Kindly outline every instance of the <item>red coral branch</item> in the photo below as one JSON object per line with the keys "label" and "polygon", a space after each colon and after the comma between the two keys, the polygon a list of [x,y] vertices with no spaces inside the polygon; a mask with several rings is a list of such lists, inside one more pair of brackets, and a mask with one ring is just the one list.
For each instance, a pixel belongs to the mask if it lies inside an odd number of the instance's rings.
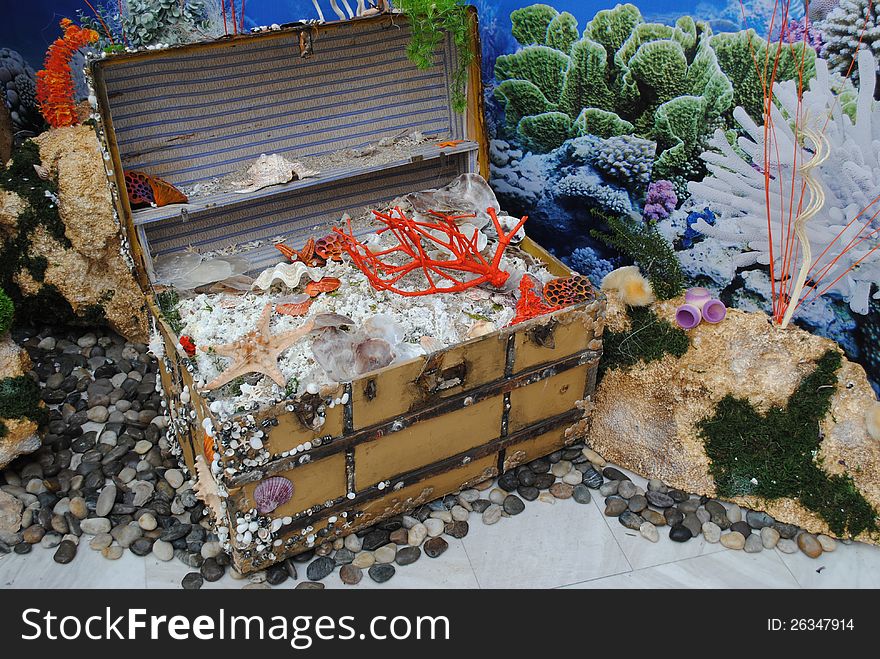
{"label": "red coral branch", "polygon": [[99,36],[97,32],[76,25],[66,18],[59,22],[64,31],[64,35],[52,43],[48,49],[43,69],[37,73],[37,100],[41,112],[49,124],[55,128],[75,125],[78,121],[74,97],[74,86],[70,64],[72,58],[79,49],[98,40]]}
{"label": "red coral branch", "polygon": [[516,305],[516,314],[509,324],[514,325],[559,309],[563,306],[552,306],[545,303],[540,294],[535,291],[536,287],[534,282],[530,276],[524,275],[520,281],[519,289],[520,295]]}
{"label": "red coral branch", "polygon": [[[355,264],[367,277],[374,289],[394,292],[403,296],[419,296],[444,292],[458,292],[486,283],[498,288],[505,283],[509,274],[499,268],[504,251],[528,217],[523,217],[509,233],[505,233],[493,208],[486,209],[500,239],[491,262],[480,254],[478,247],[478,230],[470,238],[460,231],[456,221],[475,217],[474,214],[451,216],[429,210],[437,222],[421,222],[408,218],[398,207],[387,214],[373,210],[376,219],[385,225],[376,234],[391,232],[399,244],[391,248],[375,252],[355,238],[349,221],[348,234],[336,227],[333,231],[344,239],[344,248]],[[413,291],[403,290],[397,286],[407,275],[421,270],[427,281],[427,288]],[[450,259],[433,259],[427,253],[439,248],[451,254]],[[382,258],[395,255],[403,256],[402,264],[395,264]]]}

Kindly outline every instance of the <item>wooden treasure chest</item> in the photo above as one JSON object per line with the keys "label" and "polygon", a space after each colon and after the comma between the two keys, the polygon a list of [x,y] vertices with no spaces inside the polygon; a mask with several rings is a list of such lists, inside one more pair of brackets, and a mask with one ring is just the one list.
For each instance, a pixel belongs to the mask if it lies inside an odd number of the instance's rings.
{"label": "wooden treasure chest", "polygon": [[[461,56],[450,36],[438,47],[432,68],[417,68],[406,55],[410,32],[404,15],[388,14],[324,24],[302,24],[174,48],[109,56],[91,63],[91,75],[117,210],[156,325],[153,350],[161,354],[161,373],[172,435],[240,571],[256,570],[494,476],[580,439],[601,351],[604,300],[595,292],[513,325],[486,288],[434,293],[430,302],[385,291],[378,306],[403,310],[417,326],[433,305],[461,306],[450,325],[465,321],[483,328],[453,343],[422,335],[421,348],[329,384],[288,380],[283,389],[258,373],[210,390],[200,370],[228,365],[205,337],[217,329],[193,320],[198,314],[226,313],[239,330],[225,344],[247,332],[259,344],[256,327],[284,321],[286,329],[316,322],[314,316],[279,316],[252,291],[210,287],[180,294],[167,286],[168,267],[208,258],[212,266],[238,264],[230,281],[250,281],[282,262],[310,273],[309,237],[341,236],[330,228],[340,226],[353,242],[375,233],[375,226],[344,228],[342,217],[358,218],[412,192],[441,189],[465,174],[488,176],[488,144],[484,129],[476,14],[471,11],[473,57],[467,57],[466,112],[454,109],[456,72]],[[270,154],[306,168],[286,181],[246,181],[233,190],[222,184]],[[553,278],[570,278],[572,273],[527,237],[507,251]],[[152,204],[143,204],[127,176],[140,176],[140,184],[170,185],[188,195],[188,203],[160,203],[169,196],[158,186]],[[348,259],[330,261],[325,264],[342,272],[343,287],[315,298],[313,306],[349,304],[345,272],[360,273]],[[275,311],[313,303],[297,288],[284,299],[273,297]],[[475,303],[505,316],[505,323],[487,324],[469,310]],[[334,339],[353,346],[350,327],[324,327]],[[358,290],[365,295],[379,295],[363,282]],[[274,400],[258,397],[271,389]],[[506,292],[513,305],[517,291]]]}

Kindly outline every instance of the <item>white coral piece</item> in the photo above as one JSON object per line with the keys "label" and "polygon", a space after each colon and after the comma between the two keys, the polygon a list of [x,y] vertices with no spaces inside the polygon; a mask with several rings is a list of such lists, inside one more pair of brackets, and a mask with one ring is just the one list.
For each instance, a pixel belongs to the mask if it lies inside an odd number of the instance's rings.
{"label": "white coral piece", "polygon": [[[873,101],[875,60],[869,50],[861,50],[857,59],[863,82],[858,94],[855,123],[844,113],[824,60],[816,59],[817,76],[803,95],[803,126],[825,135],[830,153],[826,161],[812,172],[812,177],[825,189],[825,206],[810,222],[806,230],[816,258],[811,274],[824,273],[816,293],[830,287],[827,292],[848,300],[853,312],[867,314],[871,285],[880,284],[880,251],[869,252],[879,243],[876,232],[831,263],[858,234],[864,237],[880,227],[877,214],[880,204],[871,204],[880,192],[880,106]],[[742,250],[736,261],[737,269],[770,262],[764,175],[764,128],[756,124],[740,106],[733,114],[748,136],[737,141],[746,158],[734,149],[720,129],[709,142],[715,150],[701,154],[710,173],[702,182],[689,182],[688,189],[694,197],[706,200],[718,218],[714,227],[700,219],[694,228],[708,236]],[[776,276],[780,274],[785,232],[789,224],[789,203],[797,206],[804,181],[800,169],[814,154],[797,140],[787,117],[797,116],[797,86],[793,80],[774,84],[775,104],[771,113],[776,131],[770,159],[771,188],[770,209]],[[800,263],[794,263],[789,272],[795,273]]]}

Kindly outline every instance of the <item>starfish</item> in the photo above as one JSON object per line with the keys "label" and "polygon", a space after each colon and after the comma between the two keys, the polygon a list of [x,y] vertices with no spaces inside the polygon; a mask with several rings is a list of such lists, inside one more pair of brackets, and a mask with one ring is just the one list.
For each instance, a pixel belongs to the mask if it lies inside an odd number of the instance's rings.
{"label": "starfish", "polygon": [[257,372],[268,376],[282,388],[286,386],[286,379],[276,364],[280,355],[314,329],[314,317],[297,329],[272,336],[269,328],[272,305],[268,302],[264,307],[255,329],[230,344],[201,347],[204,352],[211,350],[232,360],[231,365],[216,378],[206,385],[205,389],[215,389],[244,374]]}
{"label": "starfish", "polygon": [[457,146],[463,143],[463,140],[449,140],[447,141],[443,141],[436,144],[437,147],[441,148],[449,148]]}

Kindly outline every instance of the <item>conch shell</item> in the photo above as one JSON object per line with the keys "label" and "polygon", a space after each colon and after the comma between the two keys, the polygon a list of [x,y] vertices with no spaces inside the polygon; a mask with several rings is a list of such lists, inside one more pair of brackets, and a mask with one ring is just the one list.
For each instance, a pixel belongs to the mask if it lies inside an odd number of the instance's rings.
{"label": "conch shell", "polygon": [[283,156],[276,154],[267,155],[262,153],[255,163],[250,166],[247,171],[247,180],[235,183],[235,185],[247,186],[242,189],[236,190],[237,193],[245,194],[254,192],[263,188],[286,183],[295,180],[317,176],[319,172],[307,169],[302,163],[288,161]]}

